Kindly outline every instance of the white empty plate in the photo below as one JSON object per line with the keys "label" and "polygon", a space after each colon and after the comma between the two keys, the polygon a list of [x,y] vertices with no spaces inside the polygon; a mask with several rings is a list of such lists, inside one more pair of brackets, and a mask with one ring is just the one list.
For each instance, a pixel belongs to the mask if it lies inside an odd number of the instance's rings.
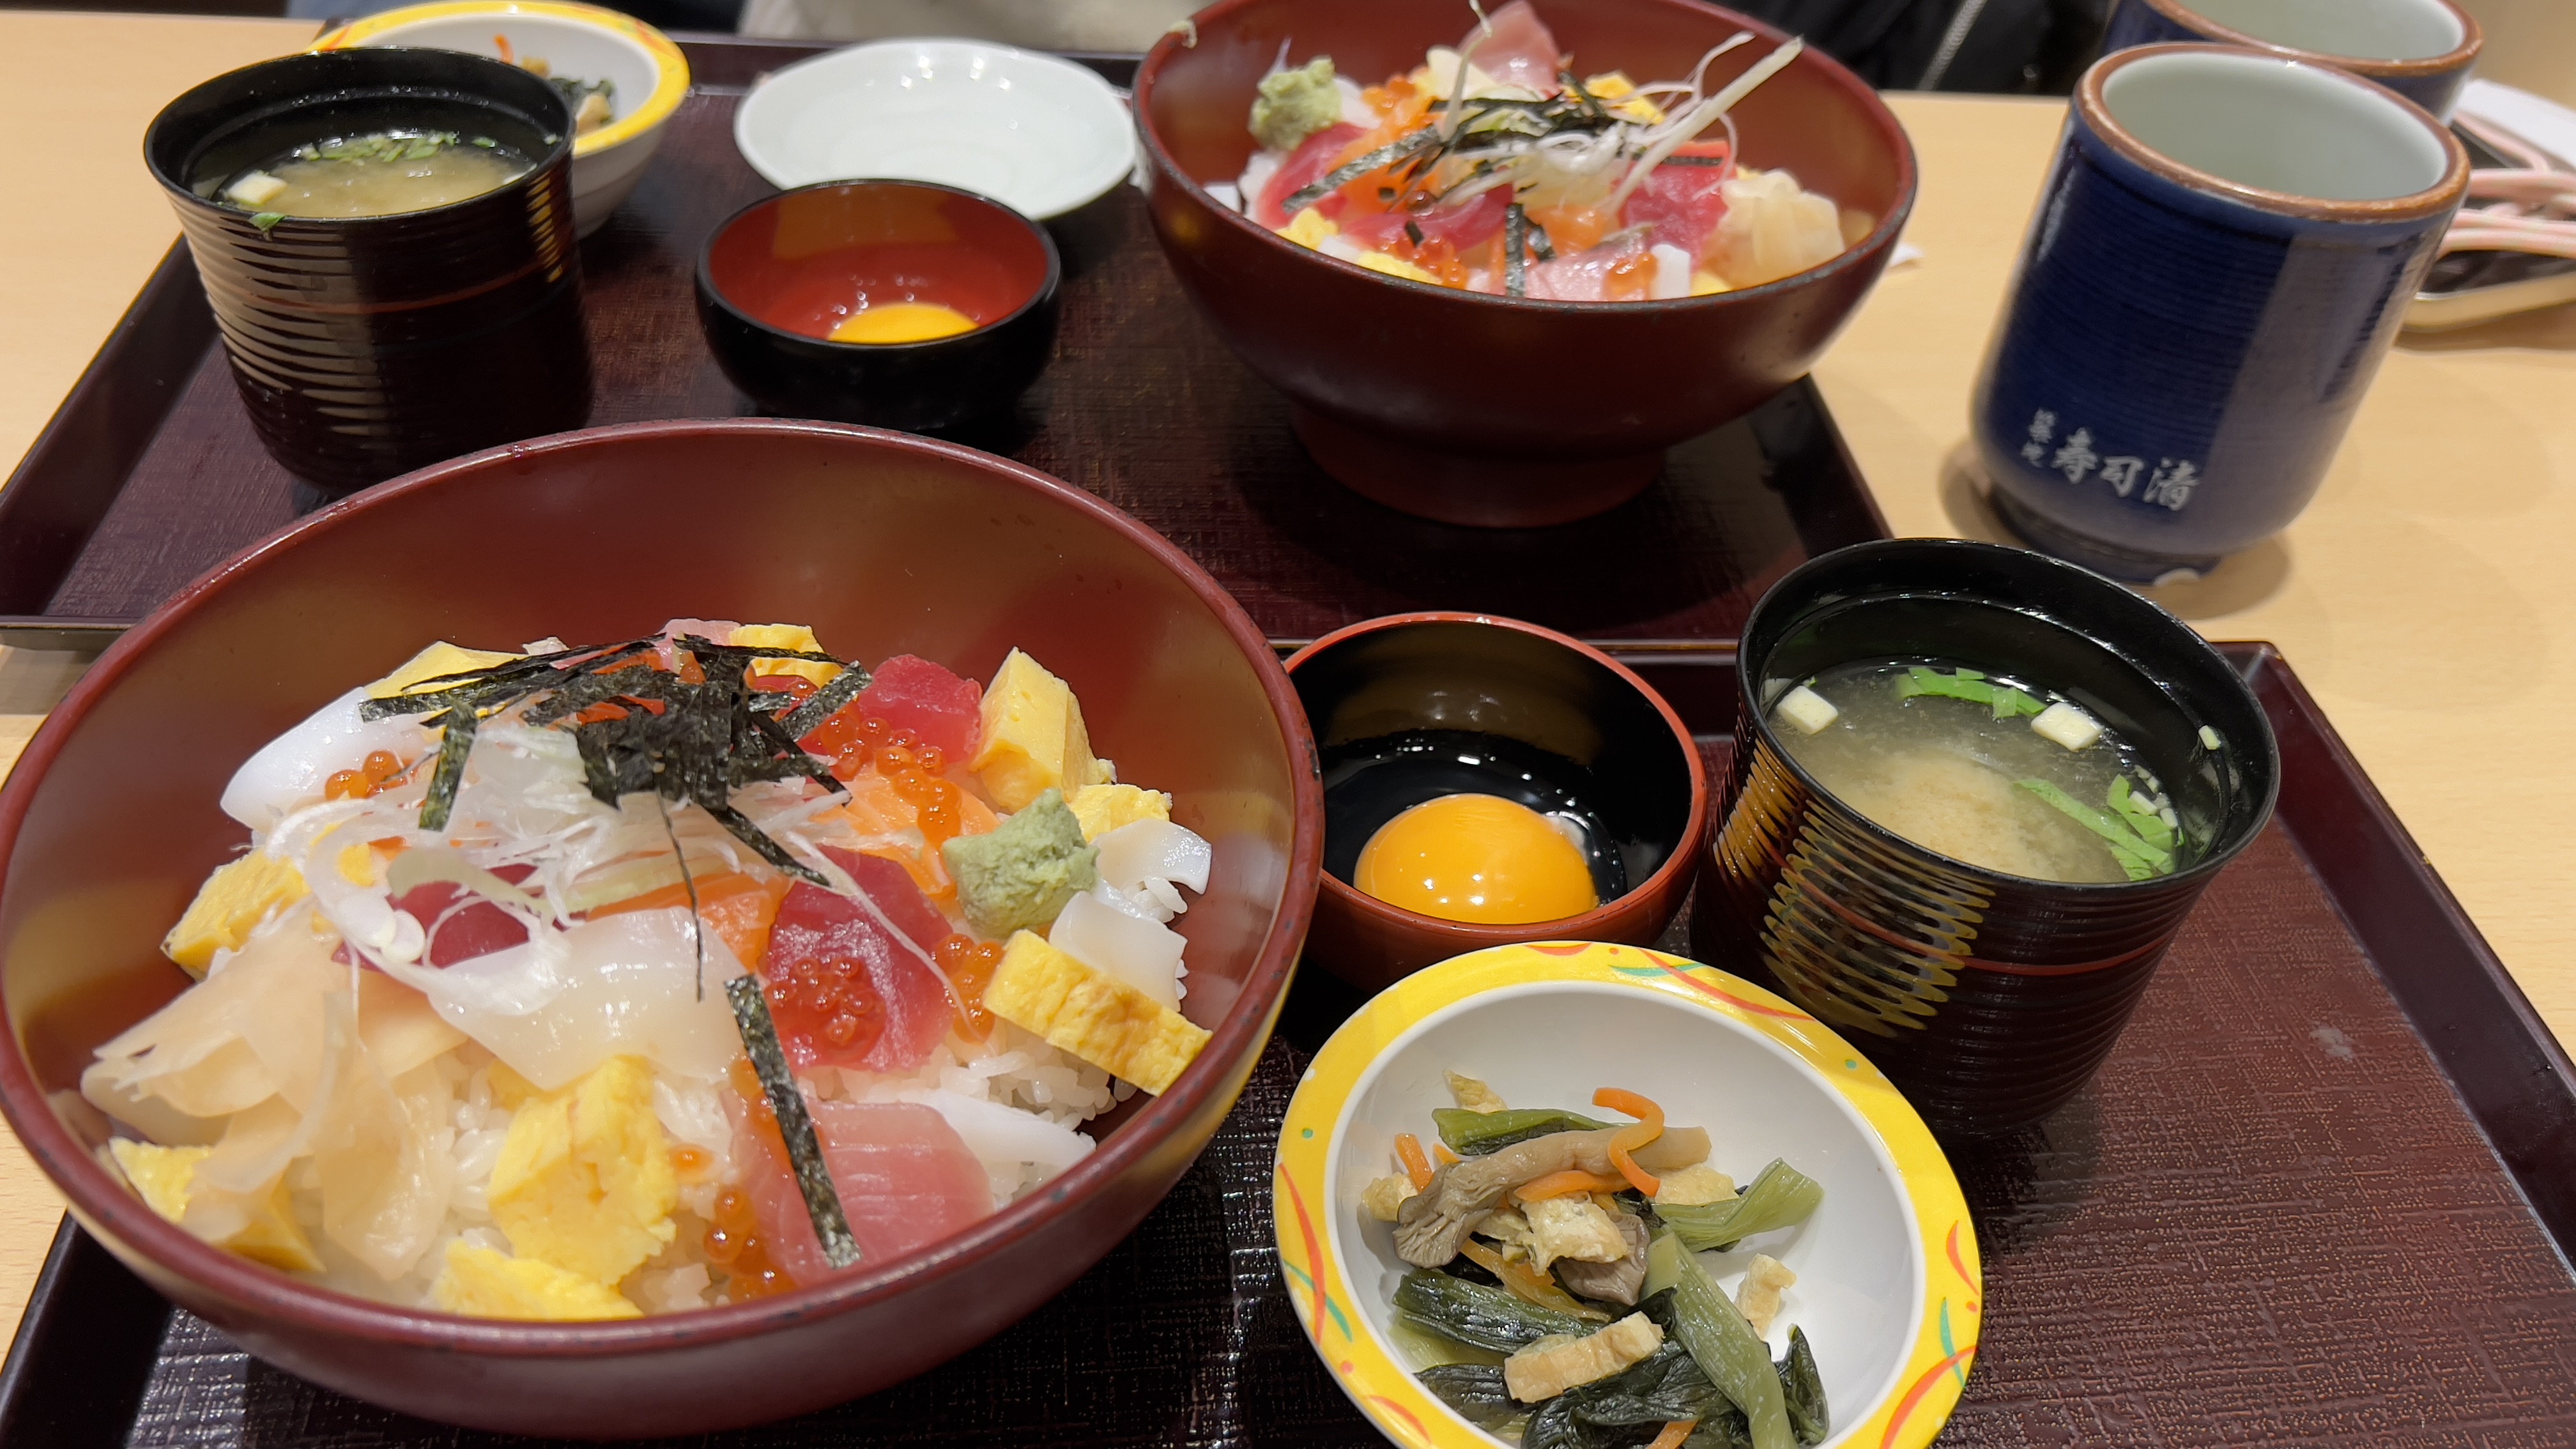
{"label": "white empty plate", "polygon": [[968,40],[928,39],[879,42],[850,47],[783,68],[753,90],[736,111],[735,140],[746,161],[769,182],[782,188],[857,178],[913,179],[943,183],[993,198],[1034,219],[1058,216],[1099,197],[1127,177],[1134,161],[1134,127],[1124,101],[1098,74],[1066,60],[1002,45]]}

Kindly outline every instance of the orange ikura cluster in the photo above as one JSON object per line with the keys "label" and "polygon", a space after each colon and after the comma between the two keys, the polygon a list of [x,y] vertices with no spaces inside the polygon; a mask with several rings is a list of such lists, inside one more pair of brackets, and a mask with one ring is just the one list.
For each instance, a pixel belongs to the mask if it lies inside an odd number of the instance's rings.
{"label": "orange ikura cluster", "polygon": [[367,754],[359,769],[337,771],[327,778],[324,790],[324,799],[336,801],[368,798],[380,792],[404,772],[405,764],[391,752],[380,750]]}

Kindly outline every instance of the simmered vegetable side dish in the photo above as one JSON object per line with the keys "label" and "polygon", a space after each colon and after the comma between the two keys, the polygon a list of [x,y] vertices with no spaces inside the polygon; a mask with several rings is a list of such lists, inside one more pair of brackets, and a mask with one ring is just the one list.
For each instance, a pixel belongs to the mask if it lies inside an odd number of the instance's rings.
{"label": "simmered vegetable side dish", "polygon": [[1708,52],[1687,78],[1640,84],[1618,69],[1582,77],[1528,0],[1517,0],[1476,21],[1456,47],[1432,46],[1414,69],[1369,86],[1337,73],[1329,55],[1289,66],[1286,45],[1260,86],[1247,123],[1259,148],[1231,189],[1250,219],[1314,250],[1395,278],[1493,294],[1570,301],[1673,300],[1765,284],[1826,263],[1875,223],[1803,188],[1790,172],[1740,166],[1732,107],[1802,53],[1796,39],[1770,50],[1730,83],[1708,90],[1709,64],[1756,37],[1743,31]]}
{"label": "simmered vegetable side dish", "polygon": [[1396,1252],[1412,1268],[1394,1293],[1399,1323],[1413,1334],[1422,1383],[1471,1422],[1525,1449],[1729,1449],[1790,1449],[1822,1443],[1831,1425],[1821,1380],[1803,1332],[1792,1326],[1786,1355],[1775,1363],[1766,1341],[1797,1275],[1771,1255],[1755,1252],[1732,1299],[1697,1255],[1807,1221],[1824,1199],[1821,1185],[1776,1159],[1742,1189],[1710,1164],[1706,1129],[1667,1126],[1661,1106],[1632,1092],[1604,1087],[1592,1105],[1631,1121],[1621,1124],[1562,1109],[1509,1108],[1485,1083],[1453,1072],[1447,1078],[1458,1106],[1434,1112],[1436,1163],[1412,1133],[1394,1143],[1402,1170],[1369,1183],[1362,1200],[1371,1216],[1393,1225]]}
{"label": "simmered vegetable side dish", "polygon": [[120,1127],[106,1154],[152,1208],[209,1244],[370,1298],[488,1318],[591,1319],[673,1312],[809,1286],[856,1263],[882,1263],[949,1236],[1035,1191],[1092,1151],[1082,1125],[1135,1093],[1167,1090],[1210,1037],[1183,1014],[1185,939],[1167,925],[1210,880],[1212,846],[1170,819],[1170,796],[1115,780],[1067,684],[1015,649],[984,689],[929,660],[897,655],[871,669],[826,653],[806,626],[685,619],[621,644],[483,651],[435,643],[391,676],[348,691],[242,764],[220,799],[251,844],[206,881],[163,947],[198,982],[98,1050],[81,1090]]}

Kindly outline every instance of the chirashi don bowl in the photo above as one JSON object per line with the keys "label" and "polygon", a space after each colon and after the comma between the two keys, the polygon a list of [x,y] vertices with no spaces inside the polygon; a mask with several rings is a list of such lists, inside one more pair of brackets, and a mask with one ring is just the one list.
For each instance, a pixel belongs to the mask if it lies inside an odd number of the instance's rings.
{"label": "chirashi don bowl", "polygon": [[[1422,516],[1471,525],[1542,526],[1599,514],[1650,486],[1666,448],[1739,417],[1809,370],[1877,280],[1909,215],[1917,179],[1911,146],[1895,117],[1869,86],[1812,46],[1734,108],[1745,163],[1785,170],[1842,207],[1847,247],[1825,264],[1760,286],[1668,301],[1572,302],[1489,295],[1390,277],[1291,242],[1216,198],[1209,184],[1235,182],[1255,146],[1246,121],[1259,82],[1286,45],[1290,63],[1329,54],[1338,73],[1367,85],[1416,66],[1428,46],[1454,44],[1476,16],[1456,0],[1220,0],[1154,47],[1137,75],[1134,98],[1152,224],[1185,291],[1227,344],[1288,399],[1300,439],[1326,472],[1378,502]],[[1689,74],[1705,53],[1743,31],[1755,39],[1709,64],[1709,85],[1722,85],[1789,38],[1763,22],[1692,0],[1539,0],[1538,12],[1579,71],[1621,70],[1639,82]]]}
{"label": "chirashi don bowl", "polygon": [[[187,588],[104,654],[42,728],[0,794],[0,1106],[81,1224],[151,1285],[267,1361],[329,1387],[411,1413],[495,1431],[604,1438],[708,1432],[846,1401],[935,1366],[1016,1321],[1099,1261],[1159,1201],[1213,1135],[1266,1041],[1307,925],[1319,866],[1322,812],[1307,730],[1284,672],[1242,610],[1172,545],[1097,499],[1008,461],[921,438],[823,424],[735,420],[634,424],[546,438],[457,459],[364,492],[254,545]],[[428,639],[630,638],[676,615],[805,621],[854,658],[908,651],[989,672],[1015,644],[1047,658],[1080,692],[1094,741],[1173,794],[1175,817],[1214,841],[1215,877],[1178,926],[1191,940],[1187,1013],[1214,1036],[1165,1094],[1130,1106],[1090,1155],[1037,1192],[934,1245],[791,1293],[673,1315],[583,1323],[476,1320],[345,1296],[211,1247],[158,1216],[100,1160],[108,1127],[75,1090],[92,1050],[188,985],[158,944],[201,878],[242,841],[216,801],[243,757],[341,692],[398,664]]]}

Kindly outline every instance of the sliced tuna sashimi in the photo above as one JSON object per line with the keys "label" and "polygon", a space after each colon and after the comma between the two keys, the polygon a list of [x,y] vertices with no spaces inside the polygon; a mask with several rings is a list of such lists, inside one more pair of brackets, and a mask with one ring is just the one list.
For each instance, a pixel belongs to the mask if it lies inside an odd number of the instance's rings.
{"label": "sliced tuna sashimi", "polygon": [[1471,63],[1498,81],[1524,87],[1546,96],[1558,88],[1562,49],[1528,0],[1515,0],[1492,14],[1489,21],[1470,30],[1458,44],[1462,53],[1470,53]]}
{"label": "sliced tuna sashimi", "polygon": [[[1685,160],[1658,165],[1626,203],[1623,214],[1626,224],[1652,226],[1654,242],[1677,246],[1695,259],[1703,255],[1708,240],[1728,210],[1721,188],[1732,168]],[[1712,146],[1702,143],[1682,148],[1682,152],[1723,156],[1723,143]]]}
{"label": "sliced tuna sashimi", "polygon": [[783,1046],[799,1072],[828,1064],[879,1072],[907,1071],[928,1057],[944,1037],[954,1011],[945,981],[914,949],[896,940],[864,902],[801,882],[790,890],[779,908],[760,969]]}
{"label": "sliced tuna sashimi", "polygon": [[912,877],[899,863],[885,858],[824,845],[822,853],[850,874],[855,882],[881,909],[893,925],[925,953],[933,952],[953,929],[945,917],[931,904]]}
{"label": "sliced tuna sashimi", "polygon": [[[842,1206],[866,1264],[883,1263],[954,1234],[991,1214],[994,1208],[987,1170],[945,1118],[928,1106],[897,1103],[808,1102]],[[736,1158],[745,1164],[745,1184],[770,1261],[803,1286],[830,1274],[806,1206],[777,1148],[745,1125],[736,1129]]]}
{"label": "sliced tuna sashimi", "polygon": [[1366,133],[1356,126],[1342,122],[1308,137],[1282,164],[1254,202],[1252,218],[1273,230],[1285,227],[1291,219],[1281,206],[1288,197],[1311,185],[1331,171],[1342,150]]}
{"label": "sliced tuna sashimi", "polygon": [[876,715],[896,726],[913,730],[923,743],[940,747],[953,760],[965,760],[977,747],[981,716],[982,688],[933,662],[908,655],[897,655],[877,667],[868,686],[858,696],[853,705],[865,715]]}

